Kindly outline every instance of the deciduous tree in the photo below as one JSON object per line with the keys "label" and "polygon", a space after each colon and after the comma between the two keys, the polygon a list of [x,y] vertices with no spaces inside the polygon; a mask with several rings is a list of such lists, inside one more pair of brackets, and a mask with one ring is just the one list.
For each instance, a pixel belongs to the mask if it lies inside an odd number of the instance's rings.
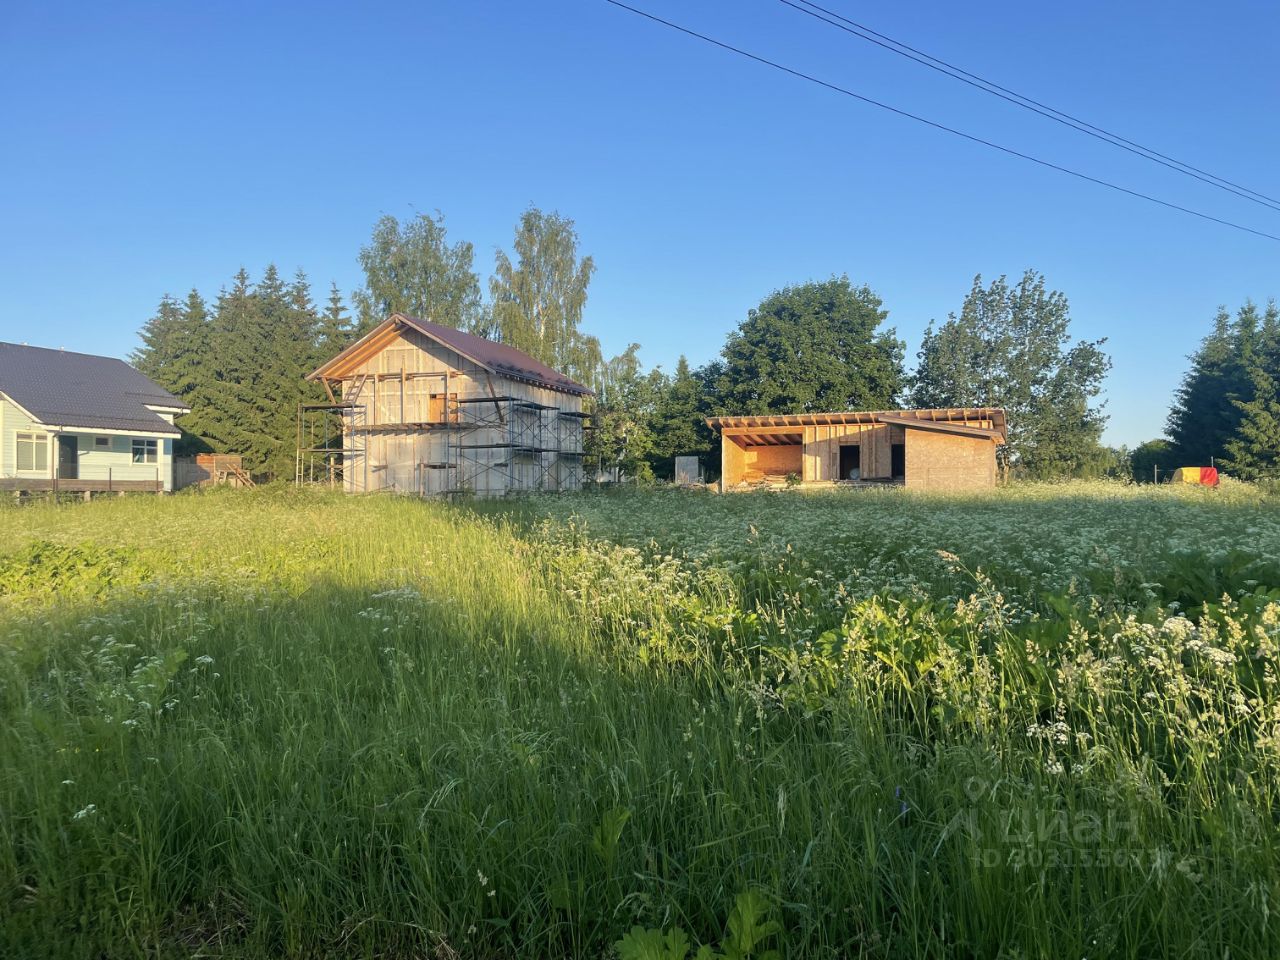
{"label": "deciduous tree", "polygon": [[365,287],[352,295],[358,316],[357,333],[362,335],[396,311],[458,329],[473,331],[481,327],[483,312],[479,280],[473,268],[474,252],[472,243],[464,241],[449,245],[443,216],[438,210],[434,217],[421,213],[402,224],[394,216],[384,215],[376,224],[369,244],[360,251],[359,259],[365,273]]}
{"label": "deciduous tree", "polygon": [[854,287],[846,276],[788,286],[769,295],[728,338],[724,347],[716,392],[719,405],[736,414],[756,414],[859,409],[882,409],[894,406],[902,384],[904,347],[892,328],[881,329],[887,315],[878,296],[868,286]]}
{"label": "deciduous tree", "polygon": [[498,249],[494,275],[490,281],[492,325],[489,335],[592,387],[603,366],[600,344],[596,338],[583,334],[580,329],[594,263],[590,256],[578,257],[578,237],[572,220],[531,207],[522,216],[516,230],[512,256]]}
{"label": "deciduous tree", "polygon": [[912,405],[919,407],[1003,406],[1008,415],[1008,443],[1001,451],[1002,464],[1029,476],[1056,476],[1088,471],[1099,459],[1099,440],[1106,420],[1102,403],[1095,403],[1111,361],[1102,349],[1105,340],[1071,342],[1069,303],[1062,292],[1047,290],[1042,276],[1029,269],[1017,284],[1011,286],[1003,275],[985,288],[977,276],[958,316],[953,313],[943,325],[926,329],[912,386]]}

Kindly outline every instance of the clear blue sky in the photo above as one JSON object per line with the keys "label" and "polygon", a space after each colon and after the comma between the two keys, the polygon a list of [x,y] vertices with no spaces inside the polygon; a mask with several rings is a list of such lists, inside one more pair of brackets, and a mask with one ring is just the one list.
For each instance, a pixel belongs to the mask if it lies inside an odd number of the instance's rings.
{"label": "clear blue sky", "polygon": [[[879,291],[913,359],[925,323],[958,308],[973,278],[1037,268],[1070,297],[1077,336],[1107,336],[1115,364],[1108,386],[1111,443],[1133,443],[1160,434],[1171,391],[1219,304],[1280,297],[1280,245],[1173,213],[954,139],[676,35],[598,0],[376,4],[10,3],[0,6],[0,339],[125,356],[160,296],[196,287],[211,298],[242,264],[256,277],[267,263],[306,270],[320,296],[334,279],[346,293],[361,282],[355,255],[378,215],[443,210],[452,238],[475,242],[482,279],[529,203],[572,217],[597,265],[585,325],[614,350],[639,340],[645,362],[670,367],[682,352],[696,364],[710,360],[746,310],[777,285],[844,272]],[[1272,2],[891,3],[826,0],[853,19],[1090,121],[1271,195],[1279,196],[1280,15]],[[772,0],[632,0],[644,8],[889,102],[1022,150],[1274,233],[1280,217],[1030,115],[808,19]]]}

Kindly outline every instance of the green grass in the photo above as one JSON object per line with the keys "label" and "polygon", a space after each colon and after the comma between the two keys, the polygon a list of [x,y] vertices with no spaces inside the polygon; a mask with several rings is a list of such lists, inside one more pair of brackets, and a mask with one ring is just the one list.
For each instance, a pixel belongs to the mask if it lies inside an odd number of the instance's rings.
{"label": "green grass", "polygon": [[887,494],[705,496],[658,491],[460,506],[277,490],[29,507],[0,512],[0,957],[606,956],[633,926],[726,949],[742,926],[742,893],[781,925],[760,944],[790,957],[1253,957],[1280,953],[1280,694],[1280,518],[1273,502],[1245,487],[1211,493],[1077,485],[966,499]]}

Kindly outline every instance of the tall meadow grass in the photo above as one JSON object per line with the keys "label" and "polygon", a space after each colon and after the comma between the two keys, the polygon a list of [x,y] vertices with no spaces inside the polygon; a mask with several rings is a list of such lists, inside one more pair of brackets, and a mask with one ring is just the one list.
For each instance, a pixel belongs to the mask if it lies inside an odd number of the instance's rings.
{"label": "tall meadow grass", "polygon": [[634,927],[718,945],[740,894],[753,893],[780,927],[764,945],[791,957],[1263,957],[1280,953],[1280,695],[1280,526],[1271,503],[1244,489],[1215,498],[1075,485],[982,499],[873,495],[709,497],[646,492],[466,506],[283,490],[121,500],[0,512],[0,955],[20,957],[609,956]]}

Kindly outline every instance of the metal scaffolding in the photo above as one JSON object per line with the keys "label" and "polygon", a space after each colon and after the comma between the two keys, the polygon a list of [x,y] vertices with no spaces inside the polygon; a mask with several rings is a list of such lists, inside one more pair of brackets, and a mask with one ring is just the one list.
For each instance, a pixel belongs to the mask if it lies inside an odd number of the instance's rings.
{"label": "metal scaffolding", "polygon": [[[363,422],[365,405],[350,401],[336,401],[329,403],[299,403],[297,418],[297,448],[295,462],[295,482],[299,484],[323,482],[333,486],[344,482],[347,462],[355,455],[363,460],[365,431],[356,427],[358,421]],[[359,449],[346,447],[345,440],[348,436],[359,443]]]}
{"label": "metal scaffolding", "polygon": [[[442,434],[445,443],[431,447],[440,451],[438,458],[413,463],[412,492],[424,495],[434,489],[443,493],[576,489],[583,481],[583,441],[588,415],[513,396],[475,395],[448,400],[439,421],[407,423],[369,423],[366,403],[362,401],[359,386],[348,401],[299,405],[296,478],[299,483],[325,481],[367,491],[370,487],[369,438],[377,433]],[[445,471],[443,484],[428,483],[429,471]],[[409,476],[390,482],[393,489],[409,488]]]}

